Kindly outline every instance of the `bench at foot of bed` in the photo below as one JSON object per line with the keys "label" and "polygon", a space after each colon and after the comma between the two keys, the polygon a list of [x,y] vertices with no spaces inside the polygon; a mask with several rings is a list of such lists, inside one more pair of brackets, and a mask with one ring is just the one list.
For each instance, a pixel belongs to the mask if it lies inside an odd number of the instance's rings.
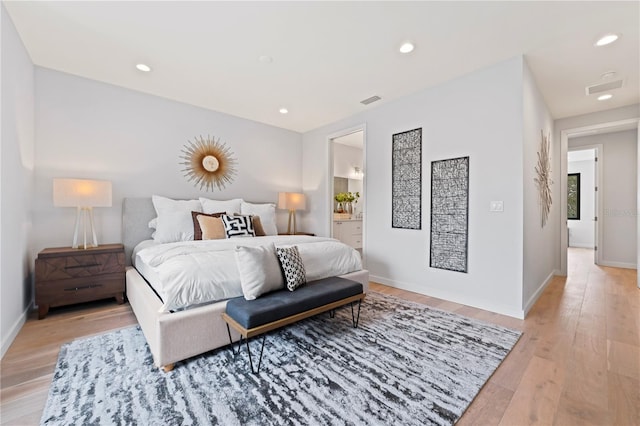
{"label": "bench at foot of bed", "polygon": [[[241,335],[236,354],[241,350],[242,339],[244,338],[248,352],[251,371],[256,375],[260,369],[266,335],[263,335],[258,364],[255,370],[249,346],[249,338],[265,333],[327,311],[331,311],[347,304],[351,304],[353,327],[357,328],[361,302],[365,295],[362,284],[358,282],[338,277],[331,277],[307,283],[294,291],[281,290],[266,294],[254,300],[246,300],[242,297],[232,299],[228,301],[225,313],[221,314],[226,323],[231,346],[233,351],[233,342],[231,338],[230,326]],[[353,307],[357,302],[357,312]]]}

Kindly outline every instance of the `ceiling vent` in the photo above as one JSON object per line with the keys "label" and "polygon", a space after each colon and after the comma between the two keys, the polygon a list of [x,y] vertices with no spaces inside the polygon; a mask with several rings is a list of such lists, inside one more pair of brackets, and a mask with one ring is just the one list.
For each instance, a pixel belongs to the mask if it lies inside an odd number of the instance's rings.
{"label": "ceiling vent", "polygon": [[376,95],[373,96],[368,98],[361,101],[359,102],[364,105],[368,105],[379,100],[381,100],[381,97],[380,97]]}
{"label": "ceiling vent", "polygon": [[585,89],[587,95],[591,95],[616,89],[623,88],[624,80],[619,80],[587,86]]}

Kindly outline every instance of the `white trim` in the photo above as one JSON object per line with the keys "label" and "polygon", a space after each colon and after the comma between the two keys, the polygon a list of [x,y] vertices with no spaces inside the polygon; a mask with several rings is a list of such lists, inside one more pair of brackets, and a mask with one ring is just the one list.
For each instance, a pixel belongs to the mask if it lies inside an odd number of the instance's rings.
{"label": "white trim", "polygon": [[419,287],[413,284],[373,275],[369,275],[370,282],[380,283],[392,287],[445,300],[464,305],[520,319],[524,319],[525,311],[511,308],[503,305],[490,303],[486,304],[479,304],[474,301],[460,297],[460,293],[444,292],[441,290],[422,285]]}
{"label": "white trim", "polygon": [[12,326],[9,333],[3,338],[0,351],[0,359],[3,358],[9,348],[17,336],[27,319],[28,314],[32,307],[32,302],[29,305],[18,318]]}
{"label": "white trim", "polygon": [[600,265],[600,266],[604,266],[620,268],[631,269],[637,269],[635,264],[631,263],[623,262],[609,261],[605,260],[601,260]]}
{"label": "white trim", "polygon": [[524,311],[525,317],[530,310],[542,294],[543,292],[552,280],[555,275],[559,275],[559,270],[553,270],[544,281],[529,299],[526,303],[524,307]]}
{"label": "white trim", "polygon": [[[567,218],[567,179],[568,161],[567,157],[569,136],[584,135],[588,132],[594,131],[599,134],[601,129],[606,131],[601,133],[608,133],[627,129],[638,128],[640,133],[640,118],[635,118],[631,119],[621,120],[574,128],[561,130],[560,135],[560,154],[561,158],[560,173],[560,260],[560,268],[559,275],[567,276],[567,268],[568,230],[566,216]],[[638,220],[638,253],[640,250],[640,214]],[[639,181],[638,190],[640,193],[640,173],[638,173],[638,179]],[[638,151],[638,162],[640,166],[640,148]],[[637,204],[640,210],[640,196]],[[638,285],[640,288],[640,275],[638,278]],[[640,253],[638,255],[638,262],[640,265]],[[638,143],[640,144],[640,135]]]}

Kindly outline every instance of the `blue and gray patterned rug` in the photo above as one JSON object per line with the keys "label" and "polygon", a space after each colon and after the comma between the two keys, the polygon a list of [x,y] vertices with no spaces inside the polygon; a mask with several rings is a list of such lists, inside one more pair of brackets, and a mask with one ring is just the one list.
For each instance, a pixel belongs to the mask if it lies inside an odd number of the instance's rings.
{"label": "blue and gray patterned rug", "polygon": [[[519,339],[522,333],[371,292],[363,302],[359,328],[352,329],[350,308],[338,310],[334,319],[324,314],[270,333],[267,338],[260,375],[250,373],[245,347],[235,360],[230,348],[222,348],[178,364],[171,373],[163,373],[153,366],[152,358],[140,329],[133,327],[69,343],[62,347],[41,423],[49,425],[129,424],[148,425],[426,425],[451,425],[459,419],[481,388]],[[259,339],[253,342],[254,355],[259,349]]]}

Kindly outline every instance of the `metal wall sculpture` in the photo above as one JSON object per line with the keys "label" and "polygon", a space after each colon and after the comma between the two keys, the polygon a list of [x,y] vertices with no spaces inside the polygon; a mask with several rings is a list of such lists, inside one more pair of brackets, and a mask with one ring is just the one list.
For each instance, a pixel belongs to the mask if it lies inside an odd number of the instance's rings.
{"label": "metal wall sculpture", "polygon": [[430,267],[460,272],[467,272],[468,226],[469,156],[447,160],[435,161],[431,163],[431,224]]}
{"label": "metal wall sculpture", "polygon": [[552,203],[552,197],[551,186],[553,183],[551,176],[550,142],[549,137],[544,135],[544,131],[541,130],[542,140],[541,138],[540,148],[537,154],[538,160],[535,170],[537,176],[534,181],[538,187],[541,218],[541,227],[546,226]]}
{"label": "metal wall sculpture", "polygon": [[232,157],[232,153],[228,147],[218,139],[207,136],[207,139],[201,136],[196,138],[193,142],[189,141],[182,150],[183,155],[180,157],[183,161],[180,163],[186,167],[182,170],[186,178],[201,189],[209,191],[215,188],[222,191],[227,183],[231,183],[236,172],[236,159]]}
{"label": "metal wall sculpture", "polygon": [[422,163],[422,129],[418,128],[410,131],[394,134],[392,138],[392,228],[421,229]]}

